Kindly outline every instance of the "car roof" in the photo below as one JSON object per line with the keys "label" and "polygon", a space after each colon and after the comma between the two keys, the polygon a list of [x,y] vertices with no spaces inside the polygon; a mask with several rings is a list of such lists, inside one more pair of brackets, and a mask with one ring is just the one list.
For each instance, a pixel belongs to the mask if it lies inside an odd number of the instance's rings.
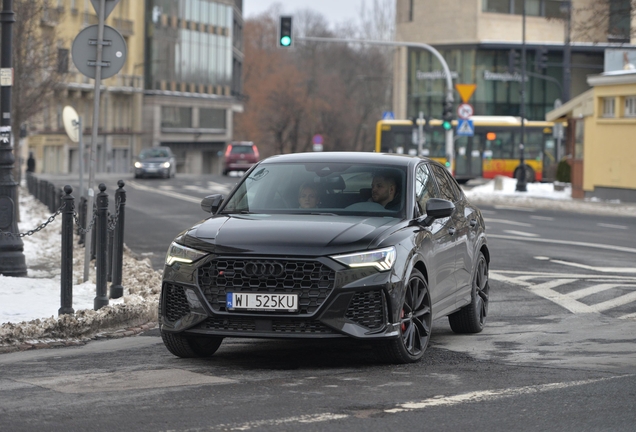
{"label": "car roof", "polygon": [[382,164],[396,166],[407,166],[416,164],[420,161],[431,161],[427,158],[393,153],[354,152],[353,152],[308,152],[304,153],[297,153],[271,156],[260,163],[295,163],[318,162],[366,163],[371,164]]}

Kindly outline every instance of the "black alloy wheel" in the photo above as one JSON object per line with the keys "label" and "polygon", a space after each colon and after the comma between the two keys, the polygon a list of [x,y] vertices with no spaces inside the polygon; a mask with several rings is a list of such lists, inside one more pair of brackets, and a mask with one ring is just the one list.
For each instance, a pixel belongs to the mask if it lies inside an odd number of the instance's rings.
{"label": "black alloy wheel", "polygon": [[452,331],[456,333],[478,333],[483,330],[488,312],[489,298],[488,264],[483,253],[480,251],[472,281],[471,296],[471,303],[448,317]]}
{"label": "black alloy wheel", "polygon": [[413,269],[406,286],[406,291],[400,314],[399,338],[385,342],[383,354],[386,360],[391,363],[401,364],[417,362],[423,355],[431,338],[432,318],[431,300],[427,283],[423,275],[417,269]]}
{"label": "black alloy wheel", "polygon": [[173,355],[183,358],[187,358],[210,357],[217,351],[221,344],[223,339],[222,337],[186,337],[180,334],[161,331],[161,336],[165,346]]}

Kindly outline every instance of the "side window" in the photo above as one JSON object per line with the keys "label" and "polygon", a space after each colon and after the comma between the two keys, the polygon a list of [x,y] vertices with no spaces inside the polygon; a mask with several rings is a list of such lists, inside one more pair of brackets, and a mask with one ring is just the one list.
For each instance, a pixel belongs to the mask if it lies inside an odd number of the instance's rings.
{"label": "side window", "polygon": [[428,165],[423,164],[418,166],[416,174],[416,199],[421,213],[424,214],[426,207],[426,202],[431,198],[438,197],[439,195]]}
{"label": "side window", "polygon": [[447,171],[444,168],[434,165],[431,168],[436,178],[437,182],[439,186],[441,197],[450,201],[454,202],[458,201],[460,196],[458,191],[453,186],[458,187],[452,183],[454,183]]}

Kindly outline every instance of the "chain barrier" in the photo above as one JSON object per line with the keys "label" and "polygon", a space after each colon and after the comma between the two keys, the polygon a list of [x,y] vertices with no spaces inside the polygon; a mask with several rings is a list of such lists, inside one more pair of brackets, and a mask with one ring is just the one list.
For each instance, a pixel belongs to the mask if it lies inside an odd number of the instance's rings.
{"label": "chain barrier", "polygon": [[95,223],[96,219],[97,213],[96,203],[94,203],[92,215],[92,218],[90,222],[87,226],[86,228],[83,228],[79,219],[79,215],[75,209],[74,209],[73,213],[73,217],[75,222],[77,225],[79,232],[79,233],[84,235],[88,233],[92,228]]}
{"label": "chain barrier", "polygon": [[107,229],[112,232],[115,230],[119,216],[120,209],[121,203],[121,198],[118,197],[116,204],[116,208],[115,213],[114,215],[110,215],[108,216]]}
{"label": "chain barrier", "polygon": [[65,207],[67,203],[63,203],[57,211],[49,217],[47,221],[35,228],[22,233],[15,233],[8,231],[4,231],[0,230],[0,234],[7,236],[16,236],[20,238],[27,236],[30,236],[42,230],[48,225],[53,222],[56,217],[60,214]]}

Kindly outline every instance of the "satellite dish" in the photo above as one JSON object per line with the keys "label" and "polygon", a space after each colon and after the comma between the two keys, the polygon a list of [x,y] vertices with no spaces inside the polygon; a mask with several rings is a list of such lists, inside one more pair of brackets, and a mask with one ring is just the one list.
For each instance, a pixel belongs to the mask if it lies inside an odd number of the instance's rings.
{"label": "satellite dish", "polygon": [[79,142],[80,135],[79,126],[78,128],[79,122],[78,123],[79,118],[78,115],[74,108],[70,106],[65,106],[63,110],[63,122],[65,130],[71,141],[75,142]]}

